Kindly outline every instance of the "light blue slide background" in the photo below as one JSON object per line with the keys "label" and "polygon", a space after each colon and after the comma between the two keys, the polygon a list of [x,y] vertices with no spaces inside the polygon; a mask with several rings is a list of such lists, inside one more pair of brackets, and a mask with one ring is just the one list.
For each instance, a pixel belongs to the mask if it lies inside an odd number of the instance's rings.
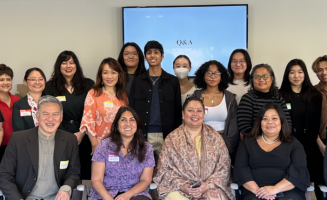
{"label": "light blue slide background", "polygon": [[[217,60],[227,67],[229,57],[232,51],[237,48],[241,48],[246,49],[247,41],[247,8],[244,4],[239,6],[179,7],[136,8],[124,8],[124,43],[129,42],[134,42],[138,44],[143,51],[146,43],[150,40],[157,40],[163,45],[164,51],[164,58],[162,62],[162,68],[169,73],[174,75],[173,65],[173,61],[175,57],[181,54],[187,55],[190,59],[192,63],[192,69],[189,75],[192,76],[198,67],[205,62],[211,60]],[[180,45],[176,43],[180,40],[187,40],[187,45]],[[147,69],[148,64],[145,61]]]}

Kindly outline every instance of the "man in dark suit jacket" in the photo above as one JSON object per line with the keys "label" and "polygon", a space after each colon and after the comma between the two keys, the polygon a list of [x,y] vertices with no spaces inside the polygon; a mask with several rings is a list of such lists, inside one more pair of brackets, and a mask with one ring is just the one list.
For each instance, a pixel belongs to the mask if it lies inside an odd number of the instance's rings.
{"label": "man in dark suit jacket", "polygon": [[62,106],[59,100],[51,96],[45,96],[40,98],[38,103],[37,118],[39,126],[31,129],[12,133],[11,137],[4,156],[0,165],[0,188],[7,199],[22,199],[69,200],[72,190],[77,186],[80,176],[80,165],[78,151],[78,146],[76,138],[73,134],[58,129],[62,120]]}

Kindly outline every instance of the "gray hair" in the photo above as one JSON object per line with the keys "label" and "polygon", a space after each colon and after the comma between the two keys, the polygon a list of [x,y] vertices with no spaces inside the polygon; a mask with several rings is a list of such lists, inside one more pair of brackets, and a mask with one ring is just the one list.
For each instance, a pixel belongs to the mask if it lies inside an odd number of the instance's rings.
{"label": "gray hair", "polygon": [[38,104],[37,110],[37,114],[39,114],[40,109],[41,105],[48,103],[54,103],[59,105],[60,109],[61,116],[63,113],[63,107],[60,101],[55,97],[48,95],[44,95],[46,96],[43,96],[39,99]]}

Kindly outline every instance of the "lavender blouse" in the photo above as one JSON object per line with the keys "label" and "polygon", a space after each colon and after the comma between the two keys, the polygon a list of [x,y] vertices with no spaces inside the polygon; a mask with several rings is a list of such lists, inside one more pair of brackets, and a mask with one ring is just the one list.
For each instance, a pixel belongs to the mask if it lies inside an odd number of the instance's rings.
{"label": "lavender blouse", "polygon": [[[120,150],[118,155],[107,147],[116,148],[116,144],[112,142],[108,137],[100,142],[93,156],[92,161],[102,162],[105,163],[105,171],[103,184],[113,199],[117,194],[119,192],[127,192],[133,187],[140,181],[140,177],[142,173],[144,168],[151,167],[155,166],[153,151],[151,144],[146,143],[147,152],[146,153],[145,160],[141,163],[139,162],[138,157],[133,155],[130,152],[125,158]],[[93,188],[92,190],[90,199],[93,200],[102,199]],[[148,197],[152,199],[147,190],[133,196],[143,195]]]}

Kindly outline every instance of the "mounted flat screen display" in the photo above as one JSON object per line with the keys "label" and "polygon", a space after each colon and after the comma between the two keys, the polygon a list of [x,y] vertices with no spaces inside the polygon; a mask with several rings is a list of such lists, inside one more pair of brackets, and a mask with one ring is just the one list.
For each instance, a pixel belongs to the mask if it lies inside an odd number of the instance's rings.
{"label": "mounted flat screen display", "polygon": [[123,7],[123,31],[124,43],[129,42],[134,42],[138,44],[143,51],[146,43],[150,40],[156,40],[162,44],[164,49],[164,58],[162,62],[162,68],[169,73],[174,75],[173,66],[173,61],[177,56],[182,54],[188,56],[192,63],[192,69],[189,75],[193,76],[198,67],[205,62],[211,60],[219,60],[227,69],[228,60],[231,53],[234,49],[240,48],[247,49],[247,45],[248,33],[247,29],[248,25],[248,12],[247,5],[211,5],[209,6],[191,6],[157,7]]}

